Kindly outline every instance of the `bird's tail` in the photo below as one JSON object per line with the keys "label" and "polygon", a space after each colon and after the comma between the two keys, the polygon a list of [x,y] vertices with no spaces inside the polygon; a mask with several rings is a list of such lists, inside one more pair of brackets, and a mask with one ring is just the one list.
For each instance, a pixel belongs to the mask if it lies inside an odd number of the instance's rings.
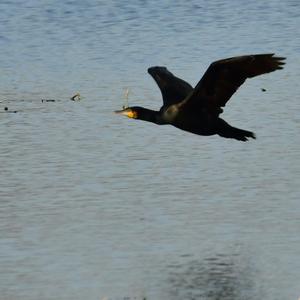
{"label": "bird's tail", "polygon": [[254,139],[256,138],[254,133],[252,132],[237,128],[233,127],[224,121],[225,120],[220,119],[221,122],[220,123],[219,121],[217,134],[223,137],[227,138],[231,138],[242,141],[248,141],[248,138],[252,138]]}

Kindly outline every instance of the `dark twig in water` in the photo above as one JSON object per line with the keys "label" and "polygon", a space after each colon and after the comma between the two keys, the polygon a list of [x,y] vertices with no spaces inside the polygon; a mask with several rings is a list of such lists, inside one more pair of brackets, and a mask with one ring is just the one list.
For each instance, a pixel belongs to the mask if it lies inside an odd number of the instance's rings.
{"label": "dark twig in water", "polygon": [[17,111],[12,111],[8,110],[8,107],[4,107],[4,112],[9,113],[17,113]]}
{"label": "dark twig in water", "polygon": [[42,99],[41,102],[54,102],[57,100],[53,99]]}
{"label": "dark twig in water", "polygon": [[76,93],[75,95],[70,98],[70,100],[74,101],[81,100],[81,98],[80,93]]}
{"label": "dark twig in water", "polygon": [[126,88],[125,93],[124,91],[125,103],[122,107],[123,109],[127,109],[125,108],[129,107],[128,96],[129,98],[129,88]]}

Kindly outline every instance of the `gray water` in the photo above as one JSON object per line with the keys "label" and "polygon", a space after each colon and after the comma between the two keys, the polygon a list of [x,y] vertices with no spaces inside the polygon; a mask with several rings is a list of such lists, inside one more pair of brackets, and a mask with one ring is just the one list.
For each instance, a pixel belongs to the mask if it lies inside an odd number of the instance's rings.
{"label": "gray water", "polygon": [[[269,300],[298,299],[300,295],[300,168],[299,151],[300,13],[299,1],[180,1],[66,1],[11,0],[0,2],[0,112],[6,107],[19,113],[0,113],[0,158],[1,162],[0,199],[0,300],[80,299],[103,300],[145,299]],[[248,80],[229,102],[222,117],[232,125],[254,131],[258,139],[244,143],[215,136],[207,137],[196,136],[169,126],[159,126],[114,115],[113,111],[124,105],[124,90],[129,87],[129,104],[158,109],[161,104],[160,92],[146,70],[152,65],[166,65],[175,74],[195,85],[211,61],[236,55],[268,52],[288,57],[285,70]],[[79,91],[83,100],[74,103],[68,99]],[[41,99],[55,99],[57,102],[41,102]]]}

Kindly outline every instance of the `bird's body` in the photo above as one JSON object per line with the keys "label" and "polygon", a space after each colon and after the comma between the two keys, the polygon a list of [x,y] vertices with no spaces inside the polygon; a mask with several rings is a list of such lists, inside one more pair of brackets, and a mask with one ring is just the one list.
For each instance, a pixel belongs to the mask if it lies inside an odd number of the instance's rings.
{"label": "bird's body", "polygon": [[248,78],[271,72],[282,68],[284,58],[280,57],[275,57],[274,54],[259,54],[257,55],[251,55],[235,57],[214,62],[210,66],[202,78],[194,89],[185,81],[175,76],[164,67],[153,67],[148,69],[149,74],[153,77],[160,89],[162,94],[164,104],[158,112],[141,107],[129,107],[116,112],[132,118],[152,122],[161,125],[168,124],[192,133],[205,136],[217,134],[223,137],[246,141],[250,138],[256,138],[252,132],[233,127],[218,116],[223,112],[223,107],[238,88]]}

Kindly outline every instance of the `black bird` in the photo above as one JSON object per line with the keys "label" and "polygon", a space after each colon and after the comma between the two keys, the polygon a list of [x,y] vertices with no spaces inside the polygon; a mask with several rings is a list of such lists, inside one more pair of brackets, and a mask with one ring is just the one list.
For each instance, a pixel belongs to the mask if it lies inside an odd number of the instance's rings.
{"label": "black bird", "polygon": [[159,111],[155,111],[141,107],[128,107],[122,110],[115,112],[131,118],[152,122],[161,125],[169,124],[181,129],[195,134],[207,136],[217,134],[222,137],[236,139],[242,141],[246,141],[250,138],[255,138],[254,133],[233,127],[218,116],[223,112],[222,108],[236,91],[247,79],[283,68],[285,57],[277,57],[272,54],[257,54],[255,55],[248,55],[229,58],[217,61],[212,63],[194,89],[186,82],[175,76],[164,67],[152,67],[148,69],[149,74],[154,78],[162,92],[163,101],[163,105]]}

